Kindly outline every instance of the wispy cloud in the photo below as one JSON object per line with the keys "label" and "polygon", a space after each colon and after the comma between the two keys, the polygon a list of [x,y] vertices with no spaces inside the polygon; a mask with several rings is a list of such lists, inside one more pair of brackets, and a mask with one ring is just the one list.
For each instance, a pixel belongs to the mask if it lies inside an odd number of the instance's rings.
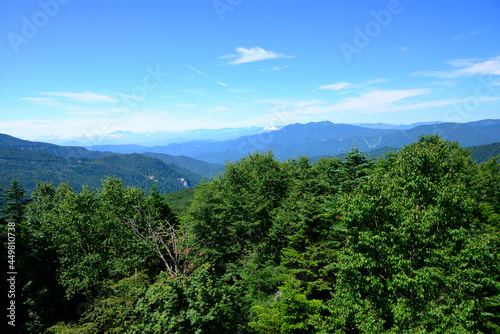
{"label": "wispy cloud", "polygon": [[381,112],[392,106],[392,104],[408,98],[423,95],[429,92],[429,89],[424,88],[422,89],[398,90],[376,90],[364,93],[357,97],[352,97],[346,98],[342,101],[325,109],[328,111],[352,111],[373,113],[374,112]]}
{"label": "wispy cloud", "polygon": [[25,98],[21,98],[21,100],[24,100],[35,104],[48,106],[55,107],[61,106],[64,105],[55,99],[50,97],[46,97],[32,98],[27,97]]}
{"label": "wispy cloud", "polygon": [[[431,102],[414,104],[416,107],[411,107],[412,104],[407,103],[407,99],[424,96],[429,93],[431,89],[423,88],[419,89],[401,90],[376,90],[363,93],[355,97],[348,97],[335,104],[329,104],[318,100],[297,102],[275,101],[266,101],[278,105],[270,110],[275,115],[289,119],[304,119],[314,117],[318,115],[335,113],[339,114],[352,113],[359,113],[363,114],[380,113],[401,110],[406,110],[433,106]],[[432,102],[437,106],[453,103],[457,101],[445,101]]]}
{"label": "wispy cloud", "polygon": [[349,87],[353,86],[352,85],[351,83],[348,83],[344,81],[333,84],[319,86],[320,89],[335,90],[340,90]]}
{"label": "wispy cloud", "polygon": [[96,103],[115,102],[118,100],[108,95],[92,93],[92,92],[77,93],[69,92],[40,92],[39,94],[47,96],[60,97],[71,101],[85,103]]}
{"label": "wispy cloud", "polygon": [[274,53],[276,52],[266,50],[260,47],[254,47],[250,48],[238,47],[236,50],[237,54],[226,55],[219,58],[222,59],[230,59],[237,58],[233,60],[226,63],[229,64],[234,65],[259,61],[278,58],[290,58],[295,57],[279,53]]}
{"label": "wispy cloud", "polygon": [[349,89],[356,88],[362,88],[368,86],[374,85],[375,84],[389,81],[389,79],[378,78],[373,80],[368,81],[357,84],[350,83],[343,81],[333,84],[319,86],[319,89],[330,90],[341,90],[349,88]]}
{"label": "wispy cloud", "polygon": [[402,54],[408,55],[409,53],[409,51],[407,51],[411,48],[409,47],[398,46],[397,48],[400,50]]}
{"label": "wispy cloud", "polygon": [[483,61],[468,59],[463,59],[451,60],[446,62],[454,67],[459,67],[453,70],[447,71],[420,71],[412,73],[414,75],[434,77],[447,79],[451,78],[464,77],[476,75],[500,75],[500,56]]}
{"label": "wispy cloud", "polygon": [[283,66],[274,66],[273,69],[272,67],[270,71],[277,71],[285,69],[290,67],[293,65],[285,65]]}
{"label": "wispy cloud", "polygon": [[186,67],[205,77],[216,82],[218,84],[224,87],[228,87],[228,85],[219,81],[216,80],[212,78],[206,74],[199,70],[188,65],[185,65],[185,67]]}
{"label": "wispy cloud", "polygon": [[270,71],[272,72],[282,70],[290,67],[293,65],[286,65],[282,66],[275,66],[270,69],[260,69],[260,71]]}
{"label": "wispy cloud", "polygon": [[456,41],[468,38],[473,36],[477,34],[483,33],[485,31],[479,30],[467,34],[459,35],[452,38],[452,41]]}
{"label": "wispy cloud", "polygon": [[383,78],[377,78],[379,79],[370,80],[357,85],[355,86],[360,87],[362,87],[371,85],[375,84],[389,81],[389,79]]}

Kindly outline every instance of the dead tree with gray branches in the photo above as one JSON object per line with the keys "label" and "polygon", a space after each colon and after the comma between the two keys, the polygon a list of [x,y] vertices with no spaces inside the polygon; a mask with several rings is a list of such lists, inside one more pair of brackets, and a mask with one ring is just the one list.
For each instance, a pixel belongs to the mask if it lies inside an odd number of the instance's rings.
{"label": "dead tree with gray branches", "polygon": [[136,217],[127,219],[126,222],[133,230],[134,235],[143,241],[149,249],[153,250],[161,259],[170,276],[176,277],[180,276],[187,275],[192,267],[192,254],[195,241],[189,225],[185,225],[177,227],[173,225],[167,220],[159,220],[155,218],[151,210],[143,211],[138,209],[138,214]]}

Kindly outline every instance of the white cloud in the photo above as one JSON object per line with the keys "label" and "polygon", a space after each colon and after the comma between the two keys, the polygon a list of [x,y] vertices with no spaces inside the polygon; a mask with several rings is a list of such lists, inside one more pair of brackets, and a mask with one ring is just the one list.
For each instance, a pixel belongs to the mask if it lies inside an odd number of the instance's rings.
{"label": "white cloud", "polygon": [[409,53],[409,51],[408,51],[410,47],[397,46],[399,47],[398,48],[401,52],[403,54],[408,55]]}
{"label": "white cloud", "polygon": [[228,85],[219,81],[215,81],[220,85],[221,85],[225,87],[228,87]]}
{"label": "white cloud", "polygon": [[363,93],[358,97],[349,97],[338,103],[327,108],[328,111],[341,111],[374,112],[383,110],[389,107],[394,103],[407,98],[418,96],[428,93],[430,89],[413,89],[409,90],[376,90],[364,93]]}
{"label": "white cloud", "polygon": [[279,58],[291,58],[294,56],[290,56],[280,53],[274,53],[276,52],[266,50],[260,47],[247,48],[239,47],[235,49],[237,53],[236,55],[226,55],[219,58],[222,59],[231,59],[236,58],[236,59],[227,63],[227,64],[234,65],[245,63],[249,63],[259,61],[270,59]]}
{"label": "white cloud", "polygon": [[344,81],[338,83],[327,85],[323,85],[318,88],[322,89],[337,90],[339,90],[352,86],[352,84]]}
{"label": "white cloud", "polygon": [[355,86],[358,87],[366,86],[378,83],[385,82],[389,81],[389,79],[381,78],[379,78],[377,79],[371,80],[360,84],[358,85]]}
{"label": "white cloud", "polygon": [[268,131],[274,131],[279,129],[275,126],[267,126],[263,128],[265,129],[263,130]]}
{"label": "white cloud", "polygon": [[28,98],[21,98],[21,100],[25,100],[30,102],[36,104],[54,107],[57,106],[62,106],[62,104],[58,101],[55,99],[50,97],[30,98],[26,97]]}
{"label": "white cloud", "polygon": [[276,71],[288,68],[292,66],[293,65],[285,65],[283,66],[274,66],[273,69],[272,67],[270,71]]}
{"label": "white cloud", "polygon": [[452,38],[452,41],[456,41],[471,37],[477,34],[482,33],[485,31],[478,30],[467,34],[459,35]]}
{"label": "white cloud", "polygon": [[454,67],[460,67],[454,70],[448,71],[421,71],[412,73],[412,75],[428,76],[447,79],[451,78],[464,77],[476,75],[500,75],[500,56],[487,60],[481,61],[473,59],[463,59],[451,60],[446,62]]}
{"label": "white cloud", "polygon": [[40,92],[41,95],[59,97],[61,97],[72,101],[86,103],[97,103],[112,102],[116,102],[117,100],[111,96],[89,92],[80,93],[64,92]]}
{"label": "white cloud", "polygon": [[202,72],[188,65],[185,65],[186,67],[198,73],[199,74],[204,75],[204,76],[206,75]]}
{"label": "white cloud", "polygon": [[355,84],[349,83],[344,81],[329,85],[325,85],[319,86],[319,89],[334,90],[340,90],[348,88],[350,89],[355,88],[361,88],[383,82],[385,82],[389,81],[389,79],[380,78],[376,79],[375,79],[364,82],[359,84]]}
{"label": "white cloud", "polygon": [[[277,105],[277,107],[271,109],[273,118],[279,117],[289,121],[293,119],[297,120],[310,118],[318,115],[332,113],[343,114],[348,112],[369,114],[367,113],[379,113],[391,111],[396,111],[396,108],[408,106],[403,100],[414,97],[418,97],[431,92],[426,88],[421,89],[399,90],[376,90],[363,93],[356,97],[343,98],[340,102],[328,105],[320,100],[296,102],[276,101],[266,101]],[[426,105],[422,105],[422,107],[430,107],[430,104]]]}
{"label": "white cloud", "polygon": [[192,67],[188,65],[185,65],[186,67],[207,78],[216,82],[216,83],[225,87],[229,87],[226,84],[216,80],[212,78],[206,74],[199,70]]}
{"label": "white cloud", "polygon": [[474,64],[482,61],[482,59],[476,58],[462,58],[458,59],[453,59],[445,61],[444,63],[448,64],[454,67],[465,67],[474,65]]}

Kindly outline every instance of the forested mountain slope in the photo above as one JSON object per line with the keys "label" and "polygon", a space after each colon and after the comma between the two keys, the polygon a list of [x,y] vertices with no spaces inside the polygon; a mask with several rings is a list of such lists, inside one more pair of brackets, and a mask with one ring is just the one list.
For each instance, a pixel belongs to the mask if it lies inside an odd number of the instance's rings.
{"label": "forested mountain slope", "polygon": [[121,178],[127,185],[141,187],[149,190],[153,185],[157,185],[161,191],[165,193],[190,187],[198,184],[201,180],[201,176],[172,164],[167,164],[160,160],[138,154],[110,155],[93,159],[81,158],[65,158],[42,151],[29,151],[10,148],[0,148],[0,183],[9,184],[15,177],[29,192],[34,189],[37,181],[51,181],[56,184],[68,182],[73,189],[79,189],[84,185],[94,188],[100,187],[102,179],[108,176]]}
{"label": "forested mountain slope", "polygon": [[472,158],[479,163],[488,161],[489,160],[495,157],[500,157],[500,143],[494,143],[492,144],[482,145],[478,146],[474,146],[469,148],[471,150]]}
{"label": "forested mountain slope", "polygon": [[161,160],[166,163],[174,164],[185,169],[202,176],[208,178],[215,176],[220,171],[224,171],[224,165],[220,164],[209,163],[204,161],[191,158],[187,156],[179,155],[181,156],[175,156],[167,154],[146,152],[141,154],[145,156],[155,158]]}

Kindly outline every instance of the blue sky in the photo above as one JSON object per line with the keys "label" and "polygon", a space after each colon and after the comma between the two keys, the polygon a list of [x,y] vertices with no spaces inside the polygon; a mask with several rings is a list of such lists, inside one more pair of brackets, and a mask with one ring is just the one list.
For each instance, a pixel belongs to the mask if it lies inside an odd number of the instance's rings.
{"label": "blue sky", "polygon": [[147,132],[258,126],[269,129],[288,124],[327,120],[337,123],[376,123],[406,124],[423,121],[465,122],[488,118],[500,118],[500,1],[439,1],[408,0],[374,1],[217,0],[204,1],[174,0],[149,1],[111,0],[0,0],[0,99],[0,132],[28,139],[55,138],[70,140],[82,136],[101,138],[117,136],[116,131]]}

